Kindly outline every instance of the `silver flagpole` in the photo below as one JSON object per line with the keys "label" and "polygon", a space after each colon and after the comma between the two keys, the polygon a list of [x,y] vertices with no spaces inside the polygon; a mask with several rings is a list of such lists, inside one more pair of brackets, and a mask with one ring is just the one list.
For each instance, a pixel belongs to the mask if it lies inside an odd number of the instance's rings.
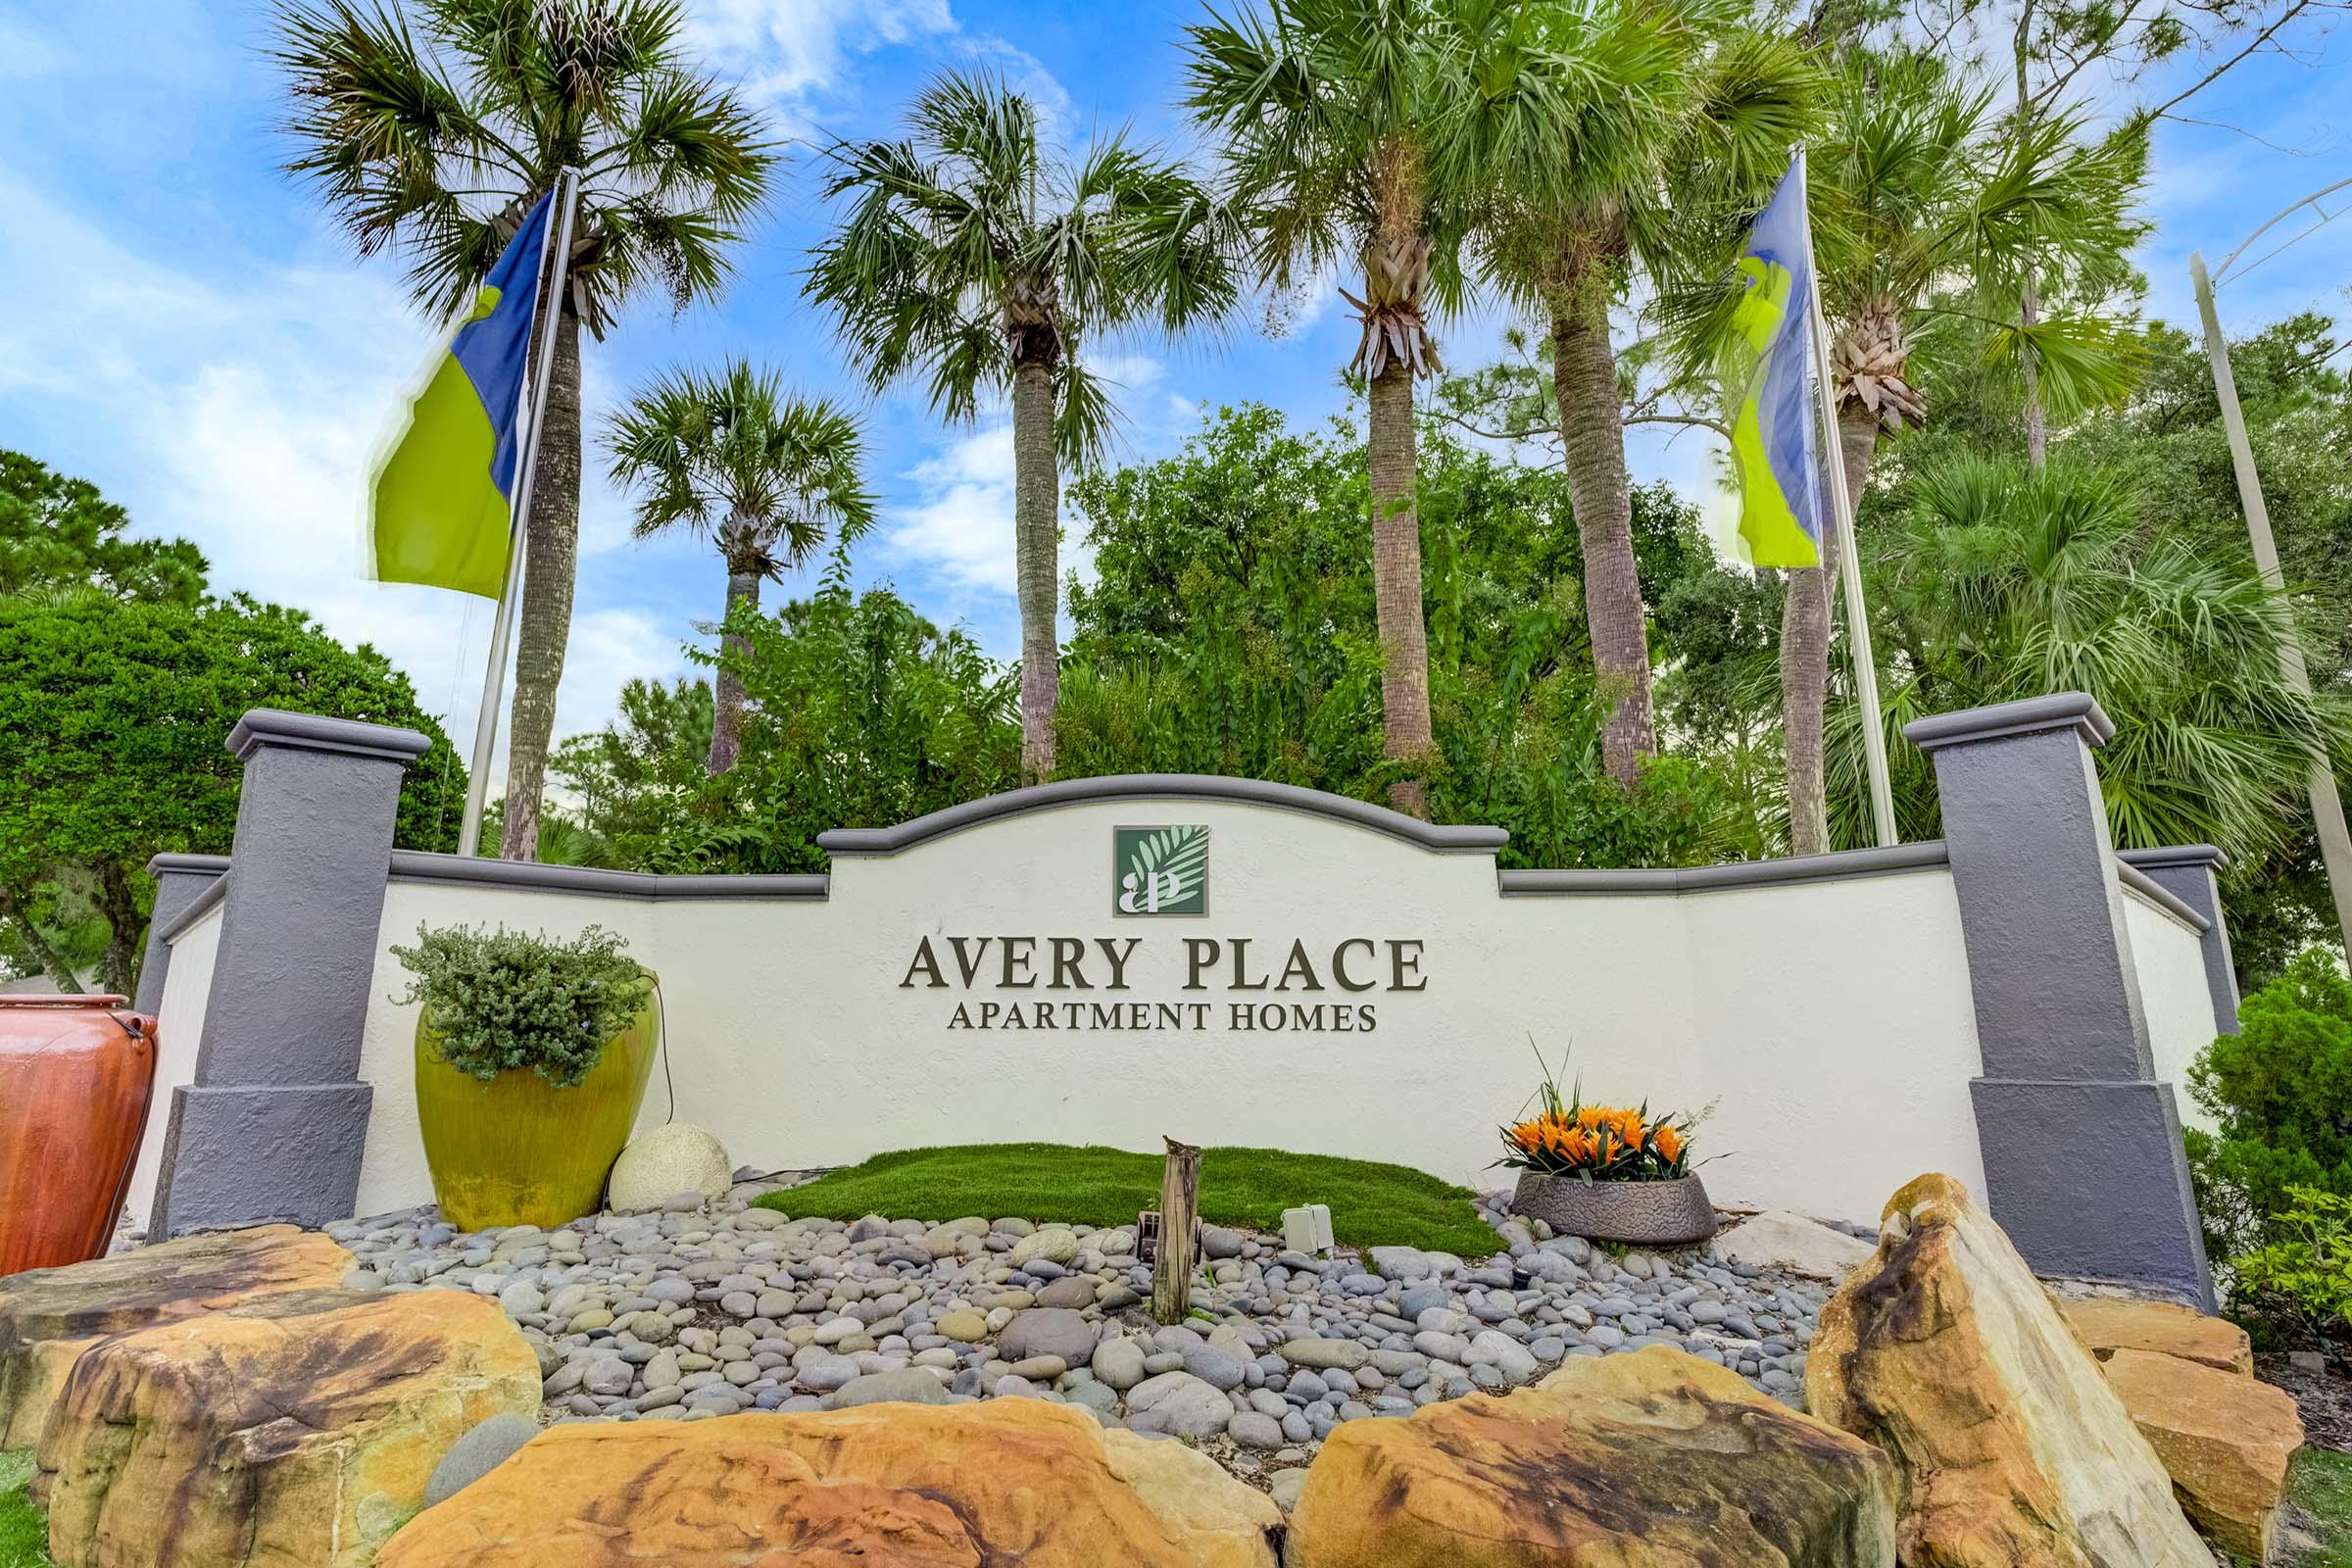
{"label": "silver flagpole", "polygon": [[[535,477],[542,414],[550,380],[565,277],[561,264],[550,270],[549,256],[567,261],[581,172],[568,166],[560,172],[555,206],[543,244],[536,310],[543,321],[537,366],[517,413],[523,426],[521,468],[512,513],[510,560],[493,625],[458,851],[465,858],[477,856],[489,774],[503,703],[504,676],[514,617],[522,583],[530,505]],[[558,315],[549,316],[546,307],[552,299]]]}
{"label": "silver flagpole", "polygon": [[1801,192],[1805,195],[1805,224],[1809,284],[1809,325],[1826,447],[1826,463],[1836,526],[1843,540],[1839,576],[1846,603],[1846,620],[1860,709],[1873,818],[1878,845],[1891,846],[1898,843],[1873,649],[1859,564],[1859,551],[1846,480],[1825,317],[1822,307],[1822,280],[1813,250],[1810,221],[1809,170],[1805,148],[1797,149]]}

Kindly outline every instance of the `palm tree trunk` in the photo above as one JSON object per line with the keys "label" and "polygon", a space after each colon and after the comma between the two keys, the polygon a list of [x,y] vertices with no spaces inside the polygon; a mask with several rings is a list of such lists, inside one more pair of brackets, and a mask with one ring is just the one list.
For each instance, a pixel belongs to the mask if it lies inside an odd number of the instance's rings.
{"label": "palm tree trunk", "polygon": [[[1413,371],[1408,364],[1394,360],[1370,382],[1368,438],[1377,627],[1382,653],[1382,684],[1385,756],[1420,769],[1433,750],[1420,534],[1417,514]],[[1416,776],[1396,779],[1389,788],[1394,808],[1424,819],[1430,815],[1426,782]]]}
{"label": "palm tree trunk", "polygon": [[[2039,383],[2038,367],[2031,341],[2021,345],[2020,363],[2024,386],[2024,425],[2030,469],[2038,471],[2046,466],[2048,438],[2046,413]],[[2023,281],[2020,311],[2021,324],[2029,333],[2038,320],[2036,287],[2030,272]]]}
{"label": "palm tree trunk", "polygon": [[1012,392],[1015,469],[1016,576],[1022,628],[1021,712],[1023,731],[1022,769],[1025,782],[1042,782],[1053,775],[1055,760],[1055,714],[1058,687],[1057,596],[1058,457],[1054,426],[1055,398],[1052,368],[1033,359],[1016,366]]}
{"label": "palm tree trunk", "polygon": [[[739,660],[749,652],[748,638],[722,633],[721,661],[716,671],[713,730],[708,762],[709,774],[717,775],[731,770],[739,758],[746,690],[730,660]],[[756,567],[729,562],[725,618],[732,616],[739,604],[747,604],[756,612],[760,601],[760,573]]]}
{"label": "palm tree trunk", "polygon": [[1598,686],[1615,703],[1601,735],[1604,766],[1618,784],[1630,788],[1638,781],[1640,760],[1655,751],[1655,726],[1642,599],[1631,538],[1632,514],[1617,374],[1604,300],[1567,302],[1553,312],[1554,374],[1572,506],[1581,540],[1588,621]]}
{"label": "palm tree trunk", "polygon": [[[1790,570],[1782,630],[1781,669],[1784,700],[1784,735],[1792,853],[1802,856],[1827,853],[1832,848],[1827,820],[1824,731],[1831,626],[1843,540],[1838,527],[1826,528],[1821,565]],[[1857,510],[1868,479],[1879,432],[1877,416],[1857,406],[1840,412],[1838,432],[1850,502]]]}
{"label": "palm tree trunk", "polygon": [[579,318],[566,307],[558,314],[556,346],[526,533],[526,554],[509,741],[510,751],[503,819],[502,858],[519,860],[536,859],[543,790],[573,605],[582,468]]}

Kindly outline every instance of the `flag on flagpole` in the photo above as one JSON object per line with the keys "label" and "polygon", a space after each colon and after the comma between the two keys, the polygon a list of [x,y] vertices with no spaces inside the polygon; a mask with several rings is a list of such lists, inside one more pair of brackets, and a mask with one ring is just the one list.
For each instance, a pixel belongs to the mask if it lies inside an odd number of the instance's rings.
{"label": "flag on flagpole", "polygon": [[371,480],[369,499],[370,575],[378,580],[416,583],[500,599],[508,575],[520,443],[519,410],[554,192],[536,203],[497,261],[466,317],[406,413],[405,425],[390,445]]}
{"label": "flag on flagpole", "polygon": [[1731,416],[1733,457],[1741,495],[1740,532],[1754,565],[1797,568],[1819,565],[1826,514],[1811,374],[1810,324],[1813,281],[1804,182],[1794,163],[1751,229],[1736,268],[1743,287],[1718,366]]}

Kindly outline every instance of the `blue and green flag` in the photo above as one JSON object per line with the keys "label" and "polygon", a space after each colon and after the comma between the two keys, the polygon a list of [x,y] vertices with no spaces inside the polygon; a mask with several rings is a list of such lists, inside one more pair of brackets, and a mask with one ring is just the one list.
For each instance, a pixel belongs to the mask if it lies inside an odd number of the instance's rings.
{"label": "blue and green flag", "polygon": [[424,584],[498,599],[503,594],[514,534],[513,503],[520,463],[519,405],[538,296],[545,236],[554,193],[537,203],[502,253],[432,374],[407,410],[407,421],[374,473],[368,506],[372,575],[379,580]]}
{"label": "blue and green flag", "polygon": [[1743,289],[1719,365],[1731,417],[1733,455],[1741,496],[1740,532],[1755,565],[1796,567],[1819,565],[1826,510],[1816,434],[1816,409],[1810,384],[1812,286],[1808,225],[1802,166],[1794,163],[1752,227],[1737,267]]}

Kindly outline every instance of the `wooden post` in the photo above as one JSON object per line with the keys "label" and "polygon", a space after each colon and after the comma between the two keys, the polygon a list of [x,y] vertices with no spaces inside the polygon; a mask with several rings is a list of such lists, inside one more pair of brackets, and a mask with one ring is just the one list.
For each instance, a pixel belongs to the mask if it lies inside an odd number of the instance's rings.
{"label": "wooden post", "polygon": [[1152,1313],[1162,1324],[1179,1324],[1189,1315],[1191,1279],[1195,1262],[1194,1241],[1200,1155],[1200,1149],[1165,1137],[1166,1154],[1160,1202],[1160,1233],[1154,1264]]}

